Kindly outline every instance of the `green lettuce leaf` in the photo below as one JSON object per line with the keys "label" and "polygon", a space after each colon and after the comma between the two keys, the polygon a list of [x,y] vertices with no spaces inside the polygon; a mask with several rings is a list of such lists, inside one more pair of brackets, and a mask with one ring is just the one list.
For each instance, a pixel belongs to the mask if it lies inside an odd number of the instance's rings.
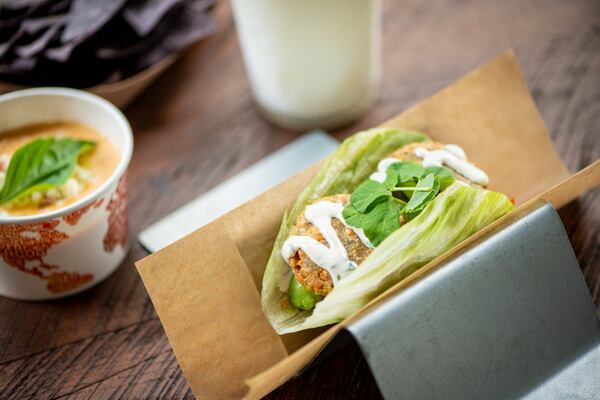
{"label": "green lettuce leaf", "polygon": [[283,334],[326,325],[338,322],[352,314],[378,295],[489,224],[511,211],[515,207],[504,194],[470,187],[455,183],[442,192],[416,217],[396,230],[381,243],[353,273],[338,283],[330,293],[310,312],[292,311],[283,307],[269,309],[267,315],[278,333]]}
{"label": "green lettuce leaf", "polygon": [[290,324],[281,324],[274,327],[281,334],[327,325],[343,320],[381,293],[484,227],[511,211],[514,207],[512,203],[504,194],[457,184],[453,184],[427,205],[423,211],[415,219],[401,227],[384,240],[353,273],[337,284],[327,297],[318,303],[311,314]]}
{"label": "green lettuce leaf", "polygon": [[289,266],[281,256],[281,247],[294,221],[307,204],[319,198],[330,195],[342,193],[350,193],[371,174],[375,171],[379,161],[397,149],[410,143],[430,140],[426,135],[412,131],[390,128],[375,128],[352,135],[341,144],[337,151],[326,160],[324,165],[311,182],[300,195],[289,213],[284,217],[263,276],[261,295],[262,306],[265,314],[276,329],[299,324],[309,316],[310,312],[300,310],[290,305],[282,281],[284,277],[291,277]]}

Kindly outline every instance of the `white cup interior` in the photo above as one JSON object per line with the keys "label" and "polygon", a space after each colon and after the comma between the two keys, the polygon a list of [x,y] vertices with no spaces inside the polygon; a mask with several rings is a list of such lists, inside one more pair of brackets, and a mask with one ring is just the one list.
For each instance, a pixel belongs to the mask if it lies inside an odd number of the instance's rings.
{"label": "white cup interior", "polygon": [[13,92],[0,96],[0,136],[3,132],[33,124],[59,122],[77,122],[93,127],[110,141],[121,154],[120,162],[110,178],[99,187],[84,198],[63,208],[46,213],[29,216],[0,216],[0,223],[33,222],[65,214],[78,208],[92,198],[96,198],[121,177],[126,169],[131,157],[133,146],[133,137],[130,126],[123,114],[109,102],[95,95],[80,90],[61,88],[36,88]]}

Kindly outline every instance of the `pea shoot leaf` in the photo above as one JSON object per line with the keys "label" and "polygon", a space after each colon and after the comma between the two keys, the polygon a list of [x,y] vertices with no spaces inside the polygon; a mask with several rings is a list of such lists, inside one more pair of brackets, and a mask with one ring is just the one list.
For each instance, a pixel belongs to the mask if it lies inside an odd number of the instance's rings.
{"label": "pea shoot leaf", "polygon": [[[412,162],[402,162],[391,164],[386,171],[386,174],[389,176],[396,177],[396,179],[390,187],[396,186],[404,182],[412,181],[412,180],[416,181],[424,175],[425,171],[424,167],[422,165]],[[386,178],[386,182],[388,181]]]}
{"label": "pea shoot leaf", "polygon": [[444,167],[436,166],[431,166],[433,167],[428,167],[424,169],[424,175],[429,175],[427,174],[433,173],[440,183],[440,191],[442,191],[456,181],[453,173],[448,169]]}
{"label": "pea shoot leaf", "polygon": [[390,191],[386,188],[384,184],[369,179],[358,186],[351,195],[351,202],[357,211],[364,213],[372,203],[384,197],[388,197],[390,195]]}
{"label": "pea shoot leaf", "polygon": [[427,189],[426,191],[415,191],[407,204],[406,203],[405,212],[412,213],[419,210],[422,210],[427,203],[432,200],[438,192],[440,185],[439,181],[435,178],[434,174],[431,173],[426,176],[418,181],[416,188]]}
{"label": "pea shoot leaf", "polygon": [[425,168],[416,162],[400,161],[390,165],[386,171],[386,180],[382,183],[370,179],[364,182],[352,193],[350,203],[343,209],[343,216],[347,224],[363,229],[370,241],[376,246],[384,240],[387,236],[400,227],[402,221],[409,221],[418,215],[435,197],[442,190],[454,182],[454,175],[445,167],[431,167]]}
{"label": "pea shoot leaf", "polygon": [[400,211],[402,206],[397,203],[391,196],[384,200],[377,202],[367,214],[361,213],[351,204],[346,207],[343,211],[343,216],[347,223],[353,226],[359,226],[364,230],[365,234],[374,246],[378,245],[388,236],[400,227]]}
{"label": "pea shoot leaf", "polygon": [[391,164],[386,171],[386,178],[383,184],[387,189],[395,188],[398,184],[398,172],[396,168],[392,168],[392,166],[397,164]]}

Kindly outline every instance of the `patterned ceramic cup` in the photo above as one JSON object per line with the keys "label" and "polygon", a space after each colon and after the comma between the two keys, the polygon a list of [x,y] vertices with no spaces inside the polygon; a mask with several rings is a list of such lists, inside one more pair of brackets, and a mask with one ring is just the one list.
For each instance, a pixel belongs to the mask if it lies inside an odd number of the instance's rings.
{"label": "patterned ceramic cup", "polygon": [[109,102],[97,96],[78,90],[58,88],[38,88],[19,91],[0,96],[0,136],[6,131],[31,124],[66,121],[77,122],[93,127],[110,141],[121,152],[119,164],[109,179],[82,199],[60,209],[30,216],[0,216],[0,295],[17,299],[32,300],[52,299],[80,292],[98,283],[110,275],[119,265],[127,253],[128,247],[127,203],[126,194],[126,171],[132,154],[133,138],[130,126],[121,112]]}

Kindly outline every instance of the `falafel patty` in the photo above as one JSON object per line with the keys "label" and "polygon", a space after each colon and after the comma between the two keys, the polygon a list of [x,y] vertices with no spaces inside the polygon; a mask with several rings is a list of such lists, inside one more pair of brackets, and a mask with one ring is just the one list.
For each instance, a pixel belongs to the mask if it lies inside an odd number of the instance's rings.
{"label": "falafel patty", "polygon": [[[287,260],[294,273],[298,282],[308,289],[319,295],[327,295],[333,288],[333,282],[327,270],[314,263],[303,250],[298,250],[293,257]],[[349,259],[358,265],[371,253],[372,249],[366,246],[360,239],[352,229],[348,228],[340,221],[334,218],[332,221],[332,226],[346,249]],[[329,247],[329,245],[324,238],[318,228],[307,221],[303,211],[297,218],[293,226],[290,231],[289,236],[308,236]],[[347,205],[350,200],[350,194],[339,194],[318,199],[314,203],[322,201],[328,201]]]}

